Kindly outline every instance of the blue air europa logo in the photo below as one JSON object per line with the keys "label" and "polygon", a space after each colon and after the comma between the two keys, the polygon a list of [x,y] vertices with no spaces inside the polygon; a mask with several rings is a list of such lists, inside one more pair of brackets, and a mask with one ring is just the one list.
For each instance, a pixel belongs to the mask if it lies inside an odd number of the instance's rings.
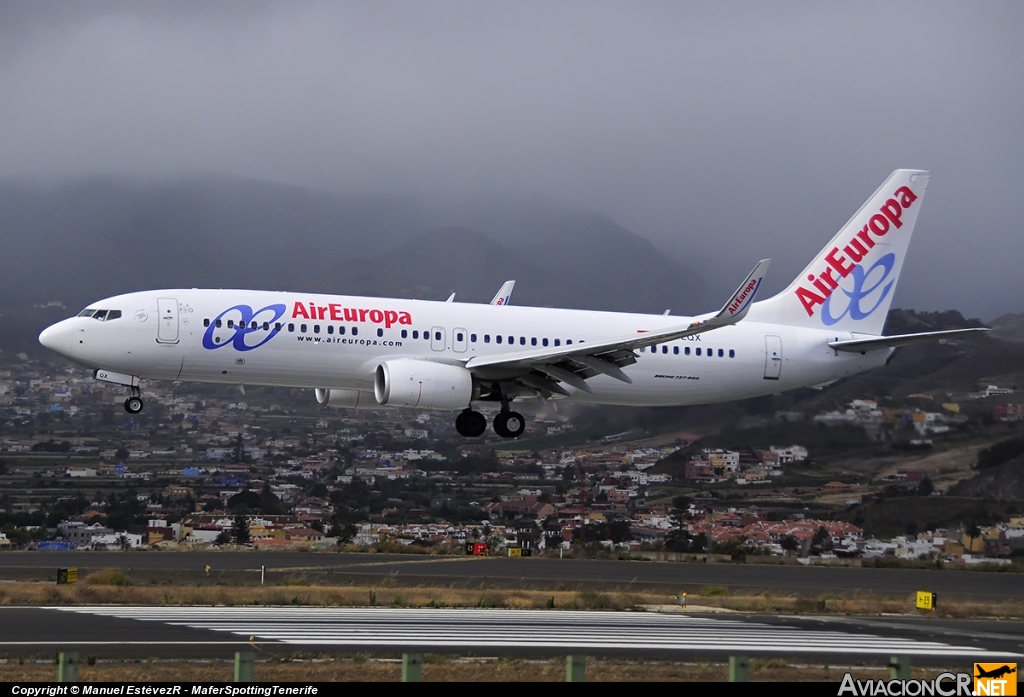
{"label": "blue air europa logo", "polygon": [[[202,344],[205,349],[214,350],[229,345],[238,351],[249,351],[264,345],[280,332],[274,324],[283,316],[287,309],[284,304],[274,304],[254,311],[249,305],[239,304],[224,311],[212,321],[203,336]],[[218,323],[226,324],[225,317],[233,323],[230,327],[223,326],[217,327]],[[263,337],[258,342],[250,343],[259,337]],[[251,335],[256,335],[251,339],[246,339]],[[234,334],[227,335],[228,331]],[[222,335],[227,336],[222,340]]]}
{"label": "blue air europa logo", "polygon": [[[881,257],[869,268],[865,271],[862,264],[854,267],[849,274],[853,279],[853,287],[849,290],[841,287],[837,288],[848,300],[846,308],[838,315],[834,315],[831,303],[838,293],[833,293],[826,298],[821,308],[821,320],[827,326],[832,326],[848,315],[853,320],[861,320],[870,316],[883,302],[891,291],[896,279],[886,282],[892,271],[895,261],[895,253],[888,253]],[[862,305],[862,301],[875,293],[881,288],[873,305],[866,309]],[[874,272],[881,268],[880,275]]]}

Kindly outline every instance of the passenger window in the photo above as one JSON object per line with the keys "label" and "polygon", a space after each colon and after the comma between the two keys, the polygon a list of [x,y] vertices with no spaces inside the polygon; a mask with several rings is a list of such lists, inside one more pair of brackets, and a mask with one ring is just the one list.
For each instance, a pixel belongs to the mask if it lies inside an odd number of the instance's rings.
{"label": "passenger window", "polygon": [[674,345],[673,350],[674,355],[678,355],[679,353],[679,347]]}
{"label": "passenger window", "polygon": [[302,333],[306,333],[307,331],[307,325],[305,324],[301,324],[300,327],[300,332]]}
{"label": "passenger window", "polygon": [[718,349],[717,353],[719,358],[724,356],[724,350],[722,349]]}
{"label": "passenger window", "polygon": [[568,345],[570,345],[574,342],[571,340],[572,339],[566,341],[567,346]]}
{"label": "passenger window", "polygon": [[515,341],[514,337],[513,336],[509,336],[508,338],[508,342],[510,345],[514,345]]}
{"label": "passenger window", "polygon": [[638,349],[640,353],[646,352],[645,351],[645,347],[641,347]]}
{"label": "passenger window", "polygon": [[378,337],[382,337],[384,332],[382,328],[378,328],[377,331],[377,335]]}
{"label": "passenger window", "polygon": [[668,347],[664,345],[662,347],[662,352],[663,354],[667,354],[668,352]]}
{"label": "passenger window", "polygon": [[690,347],[688,346],[684,348],[684,354],[686,355],[690,355]]}
{"label": "passenger window", "polygon": [[352,336],[357,336],[358,334],[358,327],[353,327],[352,330]]}
{"label": "passenger window", "polygon": [[341,325],[338,329],[338,334],[343,336],[346,332],[346,327]]}
{"label": "passenger window", "polygon": [[556,339],[558,338],[554,339],[554,346],[560,346],[560,339]]}
{"label": "passenger window", "polygon": [[441,332],[435,332],[435,340],[439,341],[442,339],[442,335]]}
{"label": "passenger window", "polygon": [[331,336],[334,332],[334,326],[332,325],[327,325],[327,333]]}
{"label": "passenger window", "polygon": [[274,327],[276,332],[280,332],[282,329],[282,324],[280,323],[275,323]]}
{"label": "passenger window", "polygon": [[526,345],[526,337],[520,337],[520,345]]}
{"label": "passenger window", "polygon": [[227,327],[230,328],[234,328],[234,324],[233,320],[229,319],[227,322]]}
{"label": "passenger window", "polygon": [[207,319],[204,319],[204,327],[209,327],[210,325],[210,321],[207,317]]}
{"label": "passenger window", "polygon": [[489,334],[485,334],[483,338],[485,344],[486,343],[490,343],[490,336]]}
{"label": "passenger window", "polygon": [[734,358],[735,356],[735,351],[732,349],[730,349],[729,352],[729,356],[730,358]]}
{"label": "passenger window", "polygon": [[503,339],[502,335],[496,335],[495,339],[496,343],[501,344],[503,340]]}
{"label": "passenger window", "polygon": [[472,343],[476,343],[477,341],[477,335],[474,333],[470,335],[470,340]]}
{"label": "passenger window", "polygon": [[288,326],[288,331],[290,332],[294,332],[295,330],[294,323],[289,323]]}
{"label": "passenger window", "polygon": [[255,321],[252,321],[250,327],[250,328],[254,330],[257,329],[258,325],[259,324]]}
{"label": "passenger window", "polygon": [[313,328],[313,333],[318,334],[320,333],[320,325],[314,325]]}
{"label": "passenger window", "polygon": [[269,326],[270,328],[269,322],[264,322],[263,325],[263,331],[269,331]]}
{"label": "passenger window", "polygon": [[405,339],[408,335],[408,331],[404,329],[401,332],[401,338]]}
{"label": "passenger window", "polygon": [[215,322],[215,326],[218,328],[221,328],[222,326],[222,321],[221,319],[217,319]]}
{"label": "passenger window", "polygon": [[707,349],[706,351],[706,355],[709,357],[713,357],[714,351],[713,349]]}
{"label": "passenger window", "polygon": [[418,330],[413,330],[412,334],[412,338],[414,339],[418,339],[419,338],[419,334]]}
{"label": "passenger window", "polygon": [[108,312],[106,320],[109,321],[120,318],[122,315],[121,311],[117,310],[112,310]]}
{"label": "passenger window", "polygon": [[537,339],[538,338],[534,337],[532,338],[531,339],[531,345],[533,346],[537,346]]}
{"label": "passenger window", "polygon": [[542,340],[542,344],[544,347],[548,346],[548,340],[547,338],[543,338]]}
{"label": "passenger window", "polygon": [[701,354],[701,349],[702,348],[698,347],[695,350],[695,354],[698,356],[702,355]]}
{"label": "passenger window", "polygon": [[460,342],[464,341],[464,335],[462,332],[458,332],[456,336],[456,340]]}

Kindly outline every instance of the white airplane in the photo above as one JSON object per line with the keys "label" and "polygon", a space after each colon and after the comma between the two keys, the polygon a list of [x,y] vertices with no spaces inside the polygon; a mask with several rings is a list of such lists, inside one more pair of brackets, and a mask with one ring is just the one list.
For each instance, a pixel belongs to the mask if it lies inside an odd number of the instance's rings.
{"label": "white airplane", "polygon": [[928,182],[928,172],[897,169],[785,290],[761,302],[753,302],[769,263],[761,260],[718,313],[689,317],[508,306],[504,287],[497,297],[504,303],[477,304],[242,290],[162,290],[124,294],[98,301],[74,317],[45,328],[38,339],[44,346],[94,371],[95,379],[128,386],[127,412],[141,412],[140,380],[144,379],[313,388],[320,404],[351,408],[408,407],[457,411],[456,428],[464,437],[482,436],[488,421],[472,407],[476,401],[501,404],[493,423],[497,435],[517,438],[525,428],[525,418],[510,407],[523,398],[560,399],[602,404],[649,406],[713,403],[825,383],[884,365],[896,345],[978,331],[969,329],[884,337],[881,333]]}

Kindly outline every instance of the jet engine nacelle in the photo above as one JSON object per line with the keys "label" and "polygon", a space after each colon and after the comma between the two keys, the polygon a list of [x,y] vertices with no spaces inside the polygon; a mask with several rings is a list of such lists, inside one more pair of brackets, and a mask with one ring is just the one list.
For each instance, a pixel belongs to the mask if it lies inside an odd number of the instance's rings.
{"label": "jet engine nacelle", "polygon": [[315,388],[315,394],[317,402],[322,405],[340,408],[381,408],[371,393],[364,391],[341,389],[329,389]]}
{"label": "jet engine nacelle", "polygon": [[380,363],[376,369],[374,392],[377,402],[382,405],[398,407],[413,407],[456,410],[467,408],[473,396],[473,383],[471,373],[463,367],[416,359],[401,359]]}

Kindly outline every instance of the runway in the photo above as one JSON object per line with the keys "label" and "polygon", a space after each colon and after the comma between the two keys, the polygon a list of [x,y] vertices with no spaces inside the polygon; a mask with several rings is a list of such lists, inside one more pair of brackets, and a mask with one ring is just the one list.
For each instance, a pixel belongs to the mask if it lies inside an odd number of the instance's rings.
{"label": "runway", "polygon": [[298,578],[321,584],[345,583],[370,584],[386,580],[401,584],[452,584],[471,587],[542,588],[649,589],[695,593],[707,585],[722,585],[737,593],[767,591],[804,593],[816,596],[823,592],[888,594],[902,597],[921,589],[938,593],[944,602],[951,599],[974,600],[1017,600],[1020,596],[1020,574],[942,570],[788,566],[756,564],[716,564],[628,561],[406,555],[276,552],[12,552],[0,554],[0,580],[55,579],[57,567],[77,566],[83,576],[92,571],[107,568],[122,569],[138,582],[215,583],[258,583],[261,566],[267,566],[267,584]]}
{"label": "runway", "polygon": [[328,652],[369,650],[392,651],[411,650],[478,654],[578,652],[596,655],[634,654],[688,657],[742,654],[761,656],[798,656],[854,659],[903,655],[927,662],[1022,656],[1024,630],[1019,623],[1003,623],[1003,633],[948,627],[942,641],[927,637],[943,625],[917,626],[885,623],[864,627],[851,617],[834,621],[818,618],[720,617],[657,613],[542,610],[273,607],[191,607],[79,606],[34,608],[0,608],[0,622],[6,627],[0,642],[0,653],[10,655],[25,652],[72,648],[109,657],[140,655],[178,656],[221,655],[250,646],[271,653],[289,647]]}

